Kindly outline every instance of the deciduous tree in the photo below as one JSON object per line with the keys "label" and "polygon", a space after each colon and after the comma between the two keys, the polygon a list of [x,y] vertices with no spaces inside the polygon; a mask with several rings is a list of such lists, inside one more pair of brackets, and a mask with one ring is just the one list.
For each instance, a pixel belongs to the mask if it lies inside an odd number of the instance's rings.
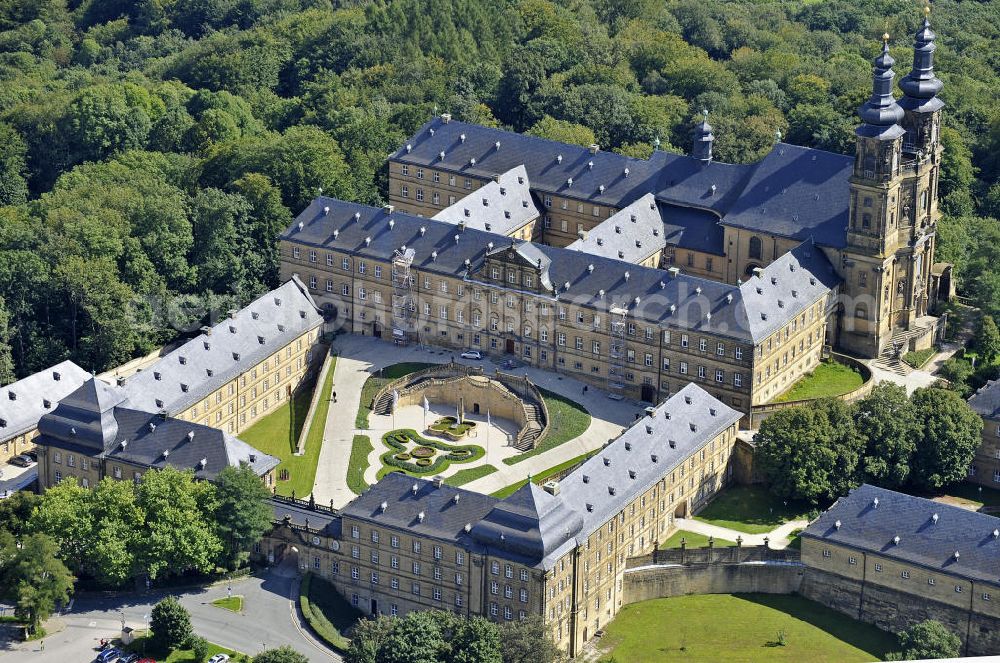
{"label": "deciduous tree", "polygon": [[220,472],[216,481],[216,492],[217,506],[214,512],[214,517],[224,549],[224,562],[234,568],[245,558],[251,547],[272,526],[273,512],[267,501],[271,494],[255,472],[245,465],[239,468],[227,467]]}
{"label": "deciduous tree", "polygon": [[911,466],[911,482],[920,489],[935,490],[964,479],[977,449],[981,443],[982,419],[973,411],[959,394],[951,390],[934,387],[915,390],[912,398],[918,429],[917,443]]}

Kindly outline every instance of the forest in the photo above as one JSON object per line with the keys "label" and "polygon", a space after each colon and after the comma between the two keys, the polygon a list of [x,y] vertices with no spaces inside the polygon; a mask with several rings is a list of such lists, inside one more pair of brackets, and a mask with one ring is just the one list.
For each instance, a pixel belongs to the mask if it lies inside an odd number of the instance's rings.
{"label": "forest", "polygon": [[[385,158],[434,113],[451,112],[456,118],[639,156],[660,150],[686,151],[693,120],[708,109],[720,161],[750,162],[767,153],[779,132],[785,141],[848,154],[853,148],[856,107],[870,94],[871,63],[887,30],[899,78],[910,68],[912,36],[924,14],[915,0],[33,0],[0,0],[0,385],[67,358],[98,372],[139,356],[277,284],[276,236],[317,192],[378,205],[385,195]],[[945,157],[938,259],[956,263],[961,293],[995,316],[1000,314],[1000,109],[1000,2],[938,0],[930,17],[938,37],[937,72],[943,81]]]}

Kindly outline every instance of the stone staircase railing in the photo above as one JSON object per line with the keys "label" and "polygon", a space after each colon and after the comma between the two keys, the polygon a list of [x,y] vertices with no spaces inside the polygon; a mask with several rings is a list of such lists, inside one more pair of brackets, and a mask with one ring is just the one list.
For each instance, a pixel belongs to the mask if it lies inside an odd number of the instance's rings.
{"label": "stone staircase railing", "polygon": [[[548,430],[549,413],[544,399],[538,389],[528,378],[504,373],[496,370],[493,376],[489,376],[499,387],[513,398],[519,401],[524,409],[526,424],[519,433],[514,445],[519,451],[527,451],[540,444],[547,434]],[[480,367],[450,363],[428,367],[393,380],[382,387],[373,398],[372,407],[373,414],[386,415],[391,413],[393,391],[397,391],[402,396],[429,385],[445,385],[456,380],[471,376],[485,376],[484,370]]]}

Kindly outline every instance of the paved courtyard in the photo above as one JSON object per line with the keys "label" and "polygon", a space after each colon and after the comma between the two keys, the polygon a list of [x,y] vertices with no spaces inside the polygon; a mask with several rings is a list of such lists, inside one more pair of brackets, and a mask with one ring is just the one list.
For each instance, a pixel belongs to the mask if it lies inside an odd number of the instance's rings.
{"label": "paved courtyard", "polygon": [[[393,427],[390,417],[371,417],[369,430],[356,430],[354,426],[364,382],[380,368],[403,362],[447,363],[452,360],[469,365],[482,366],[488,374],[499,367],[489,358],[479,361],[461,359],[456,352],[422,346],[401,347],[371,337],[344,335],[334,341],[334,350],[338,355],[333,390],[338,398],[331,405],[324,433],[324,445],[319,458],[314,491],[316,501],[340,508],[356,496],[347,486],[347,466],[355,433],[370,435],[377,451],[381,448],[380,435]],[[484,492],[493,492],[525,478],[599,448],[615,437],[644,410],[645,405],[631,400],[617,401],[610,399],[605,391],[591,387],[584,394],[583,383],[564,375],[529,367],[520,367],[510,372],[526,376],[537,385],[568,398],[585,408],[592,417],[591,424],[582,435],[555,448],[514,465],[503,464],[507,447],[493,444],[493,432],[490,433],[490,449],[485,460],[475,463],[453,464],[444,475],[484,463],[492,464],[499,471],[465,485],[468,489]],[[415,423],[422,423],[422,409],[418,406],[409,415],[405,409],[396,417],[418,417]],[[431,406],[440,415],[454,414],[451,408]],[[513,425],[499,421],[497,432]],[[373,464],[369,471],[372,475],[378,470]],[[477,438],[472,443],[481,444],[484,440]],[[422,426],[411,426],[420,432]]]}

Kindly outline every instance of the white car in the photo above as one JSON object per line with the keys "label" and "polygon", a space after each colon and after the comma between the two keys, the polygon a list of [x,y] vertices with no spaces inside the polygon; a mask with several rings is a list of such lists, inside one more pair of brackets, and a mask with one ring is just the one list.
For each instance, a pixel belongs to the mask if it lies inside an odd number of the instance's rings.
{"label": "white car", "polygon": [[213,656],[208,660],[208,663],[227,663],[231,659],[228,655],[220,653]]}
{"label": "white car", "polygon": [[483,357],[482,352],[475,350],[467,350],[460,355],[462,358],[476,360],[481,360]]}

